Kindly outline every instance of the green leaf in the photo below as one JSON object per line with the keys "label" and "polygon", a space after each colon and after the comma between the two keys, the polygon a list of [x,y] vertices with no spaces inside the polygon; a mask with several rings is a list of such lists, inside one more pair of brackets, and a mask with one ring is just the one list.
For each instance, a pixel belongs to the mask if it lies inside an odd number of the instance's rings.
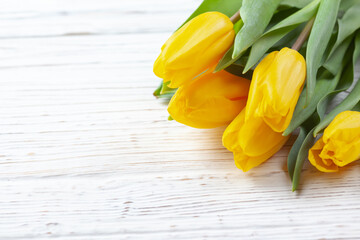
{"label": "green leaf", "polygon": [[160,85],[158,87],[154,92],[153,95],[157,98],[165,99],[165,100],[169,101],[175,93],[177,89],[174,89],[170,88],[163,84],[163,81],[161,81]]}
{"label": "green leaf", "polygon": [[182,26],[195,17],[203,13],[211,11],[217,11],[222,13],[230,17],[237,11],[239,10],[242,5],[242,0],[204,0],[200,5],[191,15],[181,26]]}
{"label": "green leaf", "polygon": [[[360,81],[358,81],[354,88],[346,98],[326,116],[316,127],[314,131],[314,135],[316,135],[322,131],[326,126],[330,124],[334,117],[341,112],[346,110],[350,110],[358,104],[360,100]],[[352,85],[354,77],[354,73],[355,65],[357,60],[360,55],[360,32],[358,32],[356,37],[354,41],[355,45],[352,58],[352,63],[348,65],[343,75],[342,80],[337,88],[337,91],[334,91],[333,94],[336,94],[347,89]]]}
{"label": "green leaf", "polygon": [[298,11],[299,11],[299,9],[291,7],[292,8],[284,8],[278,7],[265,30],[265,32],[272,28],[280,22],[284,20],[286,18]]}
{"label": "green leaf", "polygon": [[293,176],[295,168],[296,162],[298,155],[298,154],[307,134],[308,133],[304,127],[300,127],[300,131],[298,136],[291,149],[289,153],[287,163],[288,171],[291,181],[293,180]]}
{"label": "green leaf", "polygon": [[356,104],[354,108],[353,107],[352,111],[360,111],[360,102],[357,103],[359,104]]}
{"label": "green leaf", "polygon": [[[349,75],[349,73],[353,74],[353,64],[348,64],[349,60],[355,54],[356,56],[357,49],[354,53],[354,48],[352,47],[349,48],[347,42],[343,42],[339,49],[334,53],[333,57],[338,56],[341,61],[340,66],[335,77],[329,79],[329,72],[325,71],[323,75],[316,83],[315,90],[316,94],[311,100],[309,104],[306,108],[303,107],[305,103],[306,99],[306,89],[304,89],[300,97],[297,105],[294,112],[292,120],[288,128],[285,130],[284,135],[288,135],[304,122],[308,118],[309,118],[316,109],[321,116],[325,113],[329,101],[338,93],[347,89],[352,83],[353,79],[353,75]],[[347,50],[345,54],[343,52],[343,45]],[[347,65],[346,69],[343,74],[342,69]],[[329,64],[330,67],[332,64]]]}
{"label": "green leaf", "polygon": [[336,28],[334,28],[332,33],[328,44],[324,53],[322,57],[321,64],[324,64],[328,59],[331,51],[336,41],[337,36],[338,32],[337,30],[338,30],[336,26],[334,27]]}
{"label": "green leaf", "polygon": [[[299,25],[293,30],[292,30],[289,32],[272,46],[267,52],[270,52],[274,50],[280,50],[284,47],[286,47],[291,48],[293,44],[297,39],[299,35],[303,29],[305,27],[306,23],[303,23]],[[304,43],[303,48],[305,45]]]}
{"label": "green leaf", "polygon": [[302,8],[304,7],[313,1],[315,0],[283,0],[280,5],[290,6],[291,7]]}
{"label": "green leaf", "polygon": [[307,46],[306,56],[307,70],[307,94],[306,105],[310,103],[310,101],[313,97],[315,91],[316,83],[316,77],[318,70],[321,65],[322,58],[330,39],[337,17],[339,6],[341,0],[322,0],[319,7],[314,23],[312,30],[310,34]]}
{"label": "green leaf", "polygon": [[353,37],[351,36],[350,36],[338,46],[329,59],[325,62],[323,66],[334,75],[340,71],[342,66],[342,62],[344,58],[346,52],[350,44]]}
{"label": "green leaf", "polygon": [[315,111],[307,121],[303,123],[303,124],[300,128],[300,132],[298,137],[291,150],[288,158],[289,174],[293,184],[292,190],[295,191],[300,181],[300,177],[304,162],[307,157],[309,150],[313,144],[315,139],[312,136],[312,132],[314,127],[320,120],[319,116]]}
{"label": "green leaf", "polygon": [[344,111],[353,109],[356,105],[360,103],[360,81],[358,81],[355,86],[354,88],[347,97],[324,118],[316,127],[314,131],[315,136],[320,132],[327,126],[328,126],[335,116]]}
{"label": "green leaf", "polygon": [[160,84],[153,93],[153,94],[155,97],[159,97],[160,96],[160,92],[162,88],[163,84],[163,81],[161,80]]}
{"label": "green leaf", "polygon": [[252,78],[253,71],[249,71],[245,74],[243,73],[244,67],[244,66],[237,64],[233,64],[231,65],[224,70],[226,71],[237,76],[238,76],[251,80]]}
{"label": "green leaf", "polygon": [[309,21],[313,17],[314,17],[317,11],[320,1],[321,0],[314,0],[308,5],[304,8],[291,15],[273,27],[261,36],[261,38],[254,43],[251,49],[248,62],[246,64],[244,72],[248,71],[251,68],[255,65],[272,46],[286,35],[293,30],[302,23]]}
{"label": "green leaf", "polygon": [[[338,72],[339,76],[341,76],[334,90],[330,91],[323,96],[319,101],[316,106],[317,113],[321,119],[322,118],[323,118],[327,110],[328,106],[331,101],[336,95],[337,94],[349,88],[351,85],[353,81],[354,77],[354,66],[350,60],[350,64],[347,64],[348,60],[347,59],[351,58],[351,55],[353,55],[354,48],[352,45],[349,49],[348,47],[346,54],[342,55],[343,59],[342,58],[343,63],[339,63],[341,67],[340,67]],[[345,70],[343,72],[342,70],[345,66]],[[336,82],[337,81],[332,82],[335,84]]]}
{"label": "green leaf", "polygon": [[234,50],[232,54],[232,59],[238,59],[261,35],[264,31],[268,25],[281,0],[243,0],[243,3],[240,9],[240,15],[244,23],[244,25],[238,33],[235,38],[234,46]]}
{"label": "green leaf", "polygon": [[286,136],[290,134],[313,114],[317,107],[318,102],[325,96],[331,92],[335,89],[339,81],[341,76],[341,71],[334,77],[329,78],[331,74],[326,71],[320,79],[316,83],[315,89],[316,95],[312,98],[310,103],[308,104],[306,108],[303,107],[306,101],[306,86],[300,96],[297,104],[291,121],[288,127],[284,132],[283,135]]}
{"label": "green leaf", "polygon": [[167,83],[165,84],[163,84],[160,92],[160,95],[171,94],[175,93],[177,89],[171,88],[170,89],[167,85],[169,84]]}
{"label": "green leaf", "polygon": [[315,138],[312,136],[313,130],[312,130],[307,133],[307,134],[299,150],[296,160],[294,171],[292,179],[292,189],[294,192],[297,188],[299,184],[302,170],[305,159],[307,158],[309,149],[313,146]]}
{"label": "green leaf", "polygon": [[349,48],[349,50],[353,57],[349,63],[347,64],[339,83],[337,87],[335,92],[341,92],[346,90],[352,85],[354,78],[354,73],[356,61],[356,59],[359,55],[359,51],[357,50],[360,50],[359,46],[358,47],[359,49],[356,50],[353,45]]}
{"label": "green leaf", "polygon": [[332,52],[347,38],[351,35],[358,29],[360,28],[360,2],[356,4],[355,4],[345,12],[344,16],[340,19],[338,21],[339,30],[336,43],[335,44],[333,48]]}
{"label": "green leaf", "polygon": [[224,55],[220,61],[219,62],[214,71],[215,72],[221,71],[222,70],[228,67],[232,64],[236,62],[241,56],[237,58],[233,59],[232,56],[232,52],[233,54],[234,47],[232,46]]}
{"label": "green leaf", "polygon": [[359,0],[345,0],[341,1],[339,9],[341,10],[339,11],[345,11],[352,7],[354,5],[359,3]]}
{"label": "green leaf", "polygon": [[[233,59],[232,56],[234,49],[234,44],[224,55],[216,67],[214,72],[217,72],[224,69],[228,67],[236,62],[244,56],[246,56],[249,50],[249,49],[239,57]],[[274,15],[270,22],[267,28],[271,27],[270,28],[274,26],[280,21],[281,21],[293,13],[294,13],[294,9],[292,7],[291,9],[287,9],[279,11],[275,14]],[[283,39],[275,44],[274,45],[273,47],[277,46],[280,44],[288,44],[291,39],[288,39],[288,41],[286,42],[281,41],[287,39],[287,37],[284,37]],[[237,24],[241,22],[241,26],[243,26],[243,22],[239,21]],[[295,32],[291,34],[296,34],[296,32]]]}

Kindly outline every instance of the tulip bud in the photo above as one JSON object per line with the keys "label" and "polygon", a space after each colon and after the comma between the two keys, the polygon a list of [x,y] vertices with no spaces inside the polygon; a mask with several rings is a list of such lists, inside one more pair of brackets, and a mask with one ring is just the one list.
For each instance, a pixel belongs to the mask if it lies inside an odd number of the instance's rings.
{"label": "tulip bud", "polygon": [[256,117],[261,117],[275,132],[283,132],[289,125],[296,105],[304,84],[306,76],[306,64],[302,55],[296,51],[288,48],[284,48],[279,51],[272,52],[261,61],[254,71],[247,105],[245,118],[247,122],[249,118]]}
{"label": "tulip bud", "polygon": [[213,128],[228,124],[239,114],[246,104],[247,96],[250,84],[249,80],[233,75],[223,70],[219,72],[206,74],[180,87],[172,98],[168,107],[168,111],[172,118],[177,121],[186,125],[197,128]]}
{"label": "tulip bud", "polygon": [[261,61],[254,71],[249,92],[249,96],[246,107],[232,123],[228,126],[223,135],[223,144],[226,148],[234,153],[234,157],[237,167],[245,171],[257,166],[268,159],[278,151],[285,144],[289,137],[282,136],[282,132],[286,129],[290,122],[296,105],[304,84],[306,73],[306,66],[304,58],[296,51],[288,48],[284,48],[280,51],[272,52]]}
{"label": "tulip bud", "polygon": [[158,77],[163,78],[164,82],[171,82],[167,85],[171,88],[176,88],[193,79],[216,64],[230,47],[233,42],[235,34],[233,28],[233,24],[227,16],[219,12],[206,12],[194,18],[179,29],[165,42],[161,49],[161,53],[154,64],[154,72]]}
{"label": "tulip bud", "polygon": [[278,151],[285,144],[289,137],[284,137],[281,133],[273,131],[264,121],[262,118],[256,117],[252,117],[247,121],[245,121],[245,117],[246,107],[233,121],[226,129],[223,135],[223,144],[228,150],[233,152],[236,166],[245,172],[259,165],[268,159]]}
{"label": "tulip bud", "polygon": [[352,162],[360,159],[360,112],[352,111],[344,111],[336,116],[325,130],[323,135],[314,145],[309,151],[309,162],[320,171],[325,172],[334,172],[338,171],[339,167],[342,167]]}

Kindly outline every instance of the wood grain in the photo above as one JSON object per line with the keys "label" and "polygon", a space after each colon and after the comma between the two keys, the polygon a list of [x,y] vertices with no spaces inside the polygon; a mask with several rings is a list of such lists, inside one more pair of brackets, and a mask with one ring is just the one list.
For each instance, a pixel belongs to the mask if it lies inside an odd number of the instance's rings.
{"label": "wood grain", "polygon": [[323,174],[306,164],[299,192],[292,193],[286,169],[286,157],[293,139],[269,161],[245,174],[235,167],[230,153],[220,145],[223,128],[208,130],[193,129],[167,120],[166,105],[151,95],[159,80],[152,74],[152,65],[163,43],[201,1],[197,0],[135,0],[131,1],[113,0],[34,0],[30,1],[3,0],[0,10],[0,85],[1,110],[0,115],[0,239],[96,239],[100,240],[115,239],[358,239],[360,235],[360,183],[359,164],[355,163],[336,174]]}

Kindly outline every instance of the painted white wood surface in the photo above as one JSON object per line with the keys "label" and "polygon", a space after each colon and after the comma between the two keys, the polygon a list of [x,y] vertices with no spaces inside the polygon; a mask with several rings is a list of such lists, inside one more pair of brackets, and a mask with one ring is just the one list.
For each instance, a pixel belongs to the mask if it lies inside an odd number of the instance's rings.
{"label": "painted white wood surface", "polygon": [[200,0],[102,0],[2,0],[0,6],[0,127],[0,239],[97,239],[101,240],[116,239],[360,239],[360,179],[359,164],[355,163],[336,174],[323,174],[306,164],[299,192],[292,193],[286,170],[286,157],[291,146],[288,145],[266,163],[246,174],[235,168],[231,155],[221,145],[222,129],[204,130],[193,129],[167,120],[166,105],[153,98],[152,93],[159,81],[152,73],[152,64],[162,44],[171,33],[199,4]]}

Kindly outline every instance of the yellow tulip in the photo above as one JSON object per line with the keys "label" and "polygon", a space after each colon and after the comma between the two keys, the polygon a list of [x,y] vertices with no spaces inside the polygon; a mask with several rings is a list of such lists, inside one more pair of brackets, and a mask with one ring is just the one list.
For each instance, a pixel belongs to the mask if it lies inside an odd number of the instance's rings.
{"label": "yellow tulip", "polygon": [[291,120],[294,110],[303,87],[306,76],[306,64],[302,55],[295,50],[287,48],[284,48],[279,51],[272,52],[261,61],[254,71],[247,104],[245,117],[246,121],[254,117],[261,117],[275,132],[283,132],[288,126]]}
{"label": "yellow tulip", "polygon": [[228,150],[233,152],[236,166],[245,172],[259,165],[268,159],[278,151],[285,144],[289,137],[285,137],[280,133],[274,131],[266,124],[262,118],[258,117],[252,117],[247,121],[245,121],[245,117],[246,107],[233,121],[226,129],[223,135],[223,144]]}
{"label": "yellow tulip", "polygon": [[177,121],[186,125],[197,128],[213,128],[229,124],[240,112],[245,107],[250,84],[249,80],[233,75],[223,70],[219,72],[206,74],[180,87],[172,98],[168,107],[168,111],[172,118]]}
{"label": "yellow tulip", "polygon": [[245,171],[257,166],[268,159],[278,151],[285,144],[289,137],[282,136],[282,132],[287,128],[291,120],[296,105],[304,84],[306,76],[306,64],[304,58],[296,51],[288,48],[284,48],[280,51],[276,51],[271,53],[263,59],[255,69],[249,92],[249,95],[246,107],[232,123],[228,126],[223,135],[223,144],[226,148],[234,153],[234,157],[237,167]]}
{"label": "yellow tulip", "polygon": [[164,82],[171,82],[167,85],[171,88],[177,88],[186,82],[192,80],[200,74],[208,70],[211,66],[215,66],[220,59],[233,43],[235,33],[233,29],[233,24],[227,16],[218,12],[206,12],[192,19],[173,34],[165,43],[161,49],[161,53],[154,64],[154,72],[158,77],[163,78]]}
{"label": "yellow tulip", "polygon": [[337,115],[325,130],[323,135],[309,151],[309,162],[322,172],[334,172],[338,171],[339,167],[342,167],[352,162],[360,159],[360,112],[352,111],[346,111]]}

